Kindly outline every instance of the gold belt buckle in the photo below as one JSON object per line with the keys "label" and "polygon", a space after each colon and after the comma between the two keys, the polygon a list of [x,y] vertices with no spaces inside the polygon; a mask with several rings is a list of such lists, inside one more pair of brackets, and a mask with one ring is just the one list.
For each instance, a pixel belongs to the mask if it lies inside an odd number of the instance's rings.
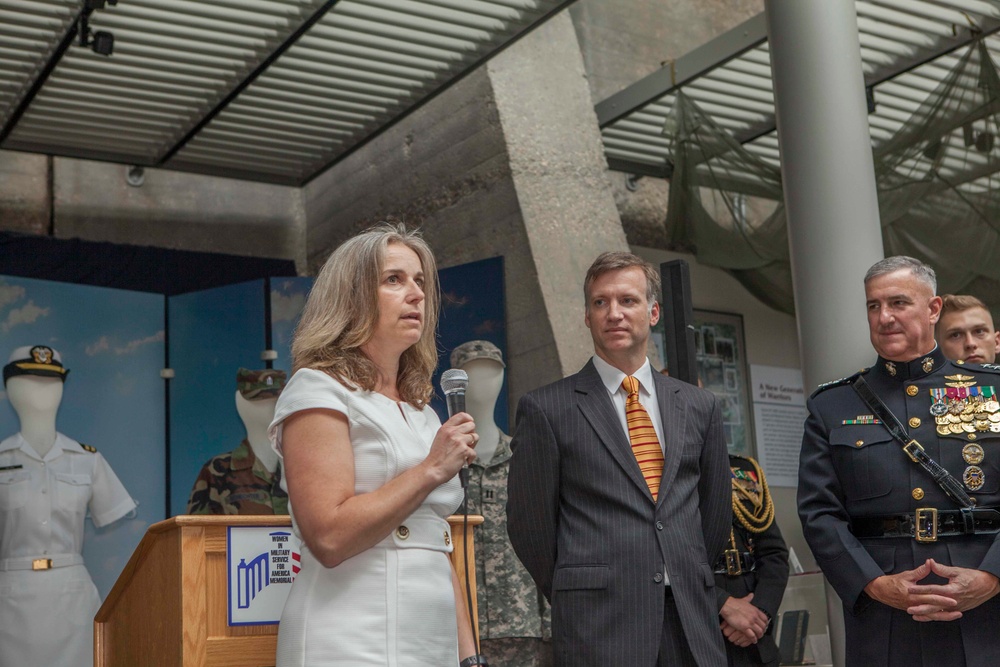
{"label": "gold belt buckle", "polygon": [[[917,542],[926,543],[937,541],[938,524],[937,520],[939,511],[935,508],[917,508],[915,512],[915,524],[914,528],[915,538]],[[925,527],[925,522],[929,522],[929,527]]]}
{"label": "gold belt buckle", "polygon": [[38,559],[34,559],[32,562],[32,570],[47,570],[53,568],[52,559],[46,558],[42,558]]}
{"label": "gold belt buckle", "polygon": [[743,572],[739,550],[732,549],[727,549],[724,553],[726,563],[727,575],[732,576],[741,575]]}

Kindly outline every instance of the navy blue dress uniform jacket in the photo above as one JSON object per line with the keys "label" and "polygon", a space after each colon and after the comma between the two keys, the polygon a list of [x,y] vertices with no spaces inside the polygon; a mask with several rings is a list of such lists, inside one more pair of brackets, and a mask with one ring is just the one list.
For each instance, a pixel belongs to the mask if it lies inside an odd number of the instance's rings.
{"label": "navy blue dress uniform jacket", "polygon": [[[789,577],[789,551],[775,519],[769,527],[760,533],[751,533],[733,516],[733,536],[737,551],[751,553],[755,562],[754,569],[737,575],[722,574],[718,571],[725,566],[725,558],[716,565],[717,606],[720,610],[729,597],[744,598],[750,593],[754,593],[752,604],[765,612],[772,620],[764,636],[755,644],[745,647],[739,647],[726,640],[726,651],[731,665],[779,665],[779,653],[774,634],[780,607]],[[748,459],[731,454],[730,459],[731,468],[755,472],[753,465]],[[746,499],[734,492],[734,500],[746,504]]]}
{"label": "navy blue dress uniform jacket", "polygon": [[[953,622],[916,622],[905,612],[874,601],[862,589],[878,576],[914,569],[930,558],[942,564],[983,570],[1000,576],[1000,542],[995,535],[964,535],[939,538],[936,542],[922,543],[907,537],[855,537],[851,520],[883,515],[912,513],[918,508],[959,509],[918,464],[912,462],[882,424],[871,423],[871,412],[847,380],[822,387],[810,398],[800,461],[798,504],[805,537],[824,573],[842,599],[845,613],[847,665],[880,665],[993,667],[1000,657],[1000,598],[996,597]],[[863,374],[870,387],[931,456],[961,482],[969,465],[963,457],[963,448],[973,442],[982,447],[985,456],[979,466],[984,474],[982,487],[967,491],[982,509],[1000,507],[1000,433],[988,431],[940,436],[930,408],[935,399],[931,390],[944,390],[957,374],[969,377],[976,387],[1000,387],[1000,368],[949,362],[937,348],[932,353],[908,363],[894,363],[881,358]],[[943,579],[933,576],[926,583],[943,583]]]}
{"label": "navy blue dress uniform jacket", "polygon": [[728,538],[731,507],[728,459],[719,403],[711,393],[653,372],[665,441],[664,468],[657,503],[653,501],[607,391],[591,361],[579,373],[522,396],[517,409],[508,487],[508,534],[517,555],[552,605],[552,624],[555,664],[579,667],[651,667],[656,664],[664,626],[664,563],[690,650],[701,667],[726,665],[715,599],[713,567]]}

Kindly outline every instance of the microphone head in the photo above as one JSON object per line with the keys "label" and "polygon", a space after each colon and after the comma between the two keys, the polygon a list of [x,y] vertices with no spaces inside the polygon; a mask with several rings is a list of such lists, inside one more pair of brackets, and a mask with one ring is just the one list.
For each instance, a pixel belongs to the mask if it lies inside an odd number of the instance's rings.
{"label": "microphone head", "polygon": [[451,368],[443,372],[440,383],[442,391],[446,396],[455,393],[464,393],[468,386],[469,380],[468,375],[465,370]]}

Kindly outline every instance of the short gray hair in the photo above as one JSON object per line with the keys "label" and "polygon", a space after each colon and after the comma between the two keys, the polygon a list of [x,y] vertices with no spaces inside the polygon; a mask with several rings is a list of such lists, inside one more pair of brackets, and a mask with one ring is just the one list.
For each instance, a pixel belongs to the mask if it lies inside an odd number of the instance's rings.
{"label": "short gray hair", "polygon": [[868,285],[869,281],[879,276],[902,270],[909,270],[917,278],[929,286],[933,294],[937,294],[937,283],[935,271],[928,265],[914,258],[908,256],[896,255],[876,262],[867,272],[864,277],[864,284]]}

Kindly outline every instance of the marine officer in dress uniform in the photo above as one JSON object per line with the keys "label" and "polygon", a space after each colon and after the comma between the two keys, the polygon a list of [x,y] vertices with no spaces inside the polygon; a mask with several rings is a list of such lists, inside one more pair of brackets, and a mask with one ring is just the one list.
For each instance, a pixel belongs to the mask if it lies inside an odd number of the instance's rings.
{"label": "marine officer in dress uniform", "polygon": [[725,637],[728,662],[731,667],[778,667],[779,657],[772,619],[776,618],[789,577],[788,549],[774,518],[774,506],[764,473],[753,458],[730,455],[733,517],[728,546],[715,569],[716,588],[722,630]]}
{"label": "marine officer in dress uniform", "polygon": [[[997,369],[946,359],[934,341],[934,328],[942,307],[933,270],[915,259],[898,256],[877,262],[864,277],[870,337],[878,356],[874,365],[855,375],[820,387],[810,398],[800,461],[798,508],[806,538],[822,570],[844,602],[847,665],[978,667],[997,664],[997,626],[1000,619],[1000,538],[1000,407],[996,394],[1000,373]],[[856,390],[859,375],[905,432],[904,437],[918,441],[924,453],[955,477],[960,491],[947,494],[919,463],[914,461]],[[961,494],[972,498],[976,508],[963,511]],[[914,444],[908,445],[914,459],[924,458]]]}
{"label": "marine officer in dress uniform", "polygon": [[55,420],[68,370],[62,365],[60,354],[46,345],[16,348],[2,374],[7,395],[20,420],[20,432],[0,441],[0,667],[84,667],[93,663],[93,620],[101,600],[82,559],[84,521],[88,510],[95,525],[100,528],[127,515],[137,506],[104,458],[91,446],[82,444],[56,431]]}

